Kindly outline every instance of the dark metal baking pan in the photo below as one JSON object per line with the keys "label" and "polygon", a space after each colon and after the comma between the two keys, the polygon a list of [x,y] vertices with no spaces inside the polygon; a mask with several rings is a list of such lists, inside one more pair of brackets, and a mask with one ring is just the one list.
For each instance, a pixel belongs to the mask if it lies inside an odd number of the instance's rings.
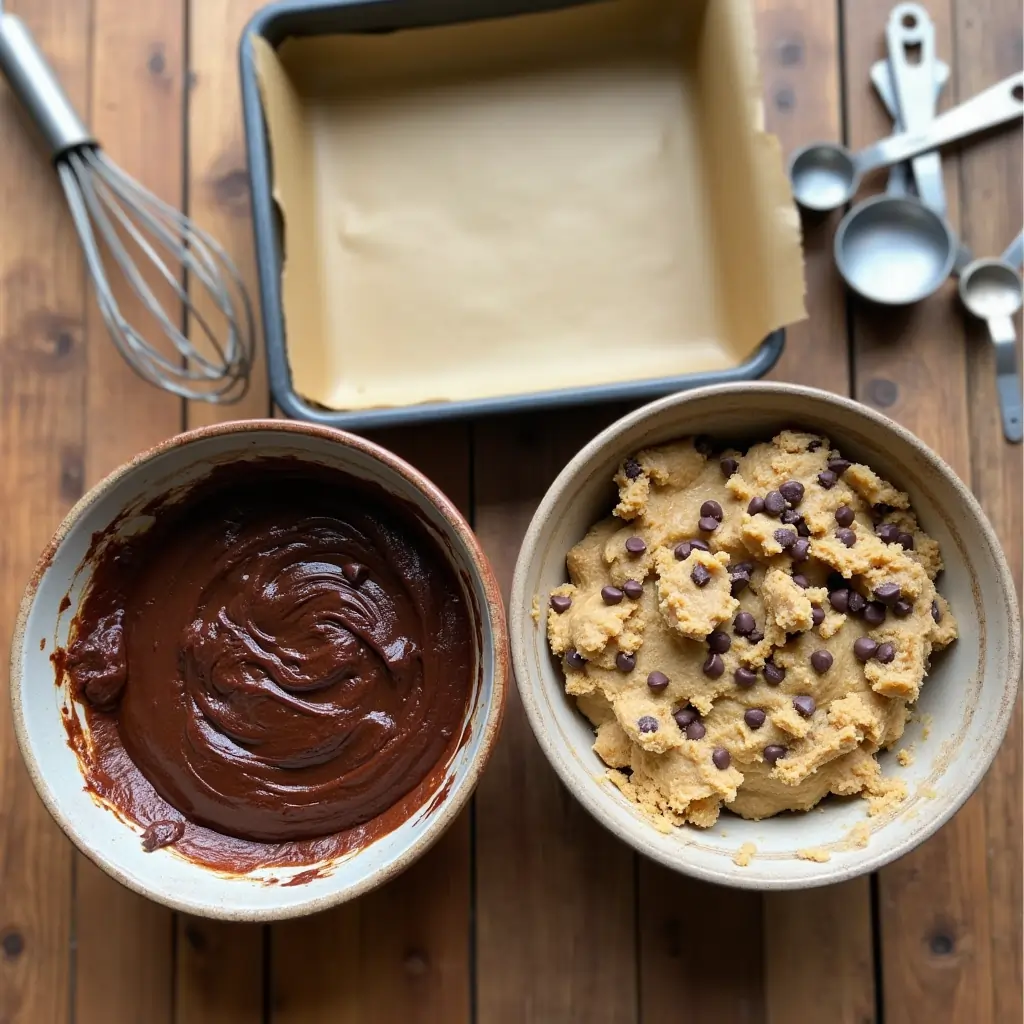
{"label": "dark metal baking pan", "polygon": [[252,38],[260,36],[276,49],[286,38],[339,33],[378,33],[550,10],[571,5],[564,0],[488,0],[484,11],[480,0],[282,0],[259,10],[244,30],[240,44],[240,70],[259,285],[270,384],[275,401],[286,414],[294,418],[346,429],[367,429],[499,413],[520,412],[596,402],[647,399],[704,385],[753,379],[763,376],[777,361],[784,347],[785,330],[773,331],[744,363],[730,369],[463,401],[442,402],[349,411],[331,410],[306,401],[294,389],[288,361],[281,293],[282,243],[281,221],[272,194],[273,171],[253,51]]}

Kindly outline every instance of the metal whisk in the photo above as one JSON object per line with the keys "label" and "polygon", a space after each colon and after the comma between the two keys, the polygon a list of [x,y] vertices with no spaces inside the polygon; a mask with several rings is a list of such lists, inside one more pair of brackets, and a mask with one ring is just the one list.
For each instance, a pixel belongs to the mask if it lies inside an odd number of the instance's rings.
{"label": "metal whisk", "polygon": [[[237,402],[247,390],[253,358],[254,330],[251,304],[235,264],[216,241],[184,215],[155,196],[116,166],[105,154],[77,114],[24,23],[4,10],[0,0],[0,70],[37,126],[49,148],[72,215],[101,312],[113,340],[123,357],[142,378],[183,398],[218,403]],[[109,260],[119,269],[168,342],[163,352],[123,318],[107,275]],[[157,277],[168,285],[182,305],[175,320],[161,304],[129,249],[132,245],[150,264]],[[225,326],[219,335],[202,310],[211,304],[197,301],[197,288],[206,294]],[[192,323],[199,345],[188,339],[184,327]]]}

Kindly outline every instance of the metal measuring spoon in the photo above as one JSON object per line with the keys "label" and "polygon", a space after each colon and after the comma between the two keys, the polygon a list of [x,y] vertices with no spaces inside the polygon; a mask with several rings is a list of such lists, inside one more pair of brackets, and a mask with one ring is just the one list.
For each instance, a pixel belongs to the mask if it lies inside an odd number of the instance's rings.
{"label": "metal measuring spoon", "polygon": [[[905,186],[897,192],[891,180],[885,195],[858,204],[845,215],[835,234],[834,248],[837,267],[849,287],[864,298],[880,304],[903,305],[921,300],[934,292],[949,278],[960,244],[944,217],[946,204],[940,157],[935,151],[917,157],[912,165],[920,199],[911,196]],[[934,57],[934,28],[926,11],[915,3],[903,3],[893,10],[888,29],[889,59],[872,67],[872,80],[896,126],[925,131],[934,119],[939,85],[939,63]],[[907,46],[921,45],[921,62],[911,65],[907,60]]]}
{"label": "metal measuring spoon", "polygon": [[959,284],[960,297],[966,309],[976,317],[987,321],[990,337],[995,349],[997,385],[1005,439],[1013,443],[1020,443],[1024,437],[1024,408],[1022,404],[1021,381],[1017,363],[1016,340],[1013,317],[1024,303],[1024,287],[1020,272],[1024,249],[1024,232],[1021,232],[999,259],[977,259],[967,265],[961,273]]}
{"label": "metal measuring spoon", "polygon": [[855,154],[839,143],[819,142],[802,148],[793,154],[788,169],[794,196],[799,204],[809,210],[826,211],[838,208],[853,197],[864,174],[872,170],[887,167],[1004,123],[1020,118],[1024,112],[1024,73],[1016,73],[935,119],[927,130],[889,136]]}
{"label": "metal measuring spoon", "polygon": [[[888,61],[883,59],[876,62],[871,68],[870,77],[875,88],[893,122],[894,134],[900,134],[904,129],[893,91],[891,73]],[[910,165],[903,163],[892,165],[889,174],[886,190],[886,195],[904,196],[912,194],[911,187]],[[936,60],[934,68],[934,106],[937,107],[938,101],[950,75],[949,65],[940,60]]]}

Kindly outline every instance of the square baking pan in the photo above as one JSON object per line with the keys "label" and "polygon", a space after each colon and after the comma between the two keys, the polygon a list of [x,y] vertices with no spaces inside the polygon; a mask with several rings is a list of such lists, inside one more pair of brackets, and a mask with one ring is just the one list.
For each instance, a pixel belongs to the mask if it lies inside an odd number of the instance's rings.
{"label": "square baking pan", "polygon": [[[730,238],[734,257],[738,254],[750,265],[736,273],[731,293],[723,299],[707,300],[721,308],[722,323],[731,326],[746,315],[744,309],[757,306],[756,295],[768,295],[763,304],[771,310],[757,315],[775,317],[767,334],[753,334],[754,346],[749,345],[733,365],[700,368],[696,373],[644,374],[637,379],[611,379],[577,385],[571,362],[561,353],[561,379],[545,371],[545,343],[523,356],[516,369],[528,367],[510,393],[502,393],[504,382],[516,375],[497,369],[487,386],[495,393],[431,400],[428,394],[416,391],[417,372],[415,366],[406,373],[412,384],[411,399],[375,401],[372,392],[364,403],[320,402],[295,381],[297,349],[289,350],[287,308],[293,310],[302,330],[293,329],[296,336],[318,333],[306,329],[308,308],[319,303],[293,298],[289,307],[287,268],[292,271],[292,286],[315,287],[308,282],[324,270],[304,258],[305,250],[317,247],[304,237],[297,242],[295,233],[301,233],[302,225],[292,231],[289,208],[281,200],[282,181],[275,181],[275,162],[281,178],[295,177],[291,170],[282,169],[286,161],[297,162],[292,153],[276,153],[269,124],[272,111],[265,110],[267,81],[261,81],[260,59],[280,52],[280,47],[319,46],[322,41],[304,42],[312,37],[333,37],[329,42],[339,41],[340,51],[329,50],[324,62],[324,77],[333,81],[346,74],[344,57],[350,48],[370,68],[369,75],[379,77],[378,65],[388,65],[386,60],[368,60],[360,47],[380,46],[383,36],[422,39],[430,36],[405,30],[452,32],[452,27],[474,26],[486,43],[488,36],[496,48],[494,56],[486,59],[499,63],[507,52],[509,61],[523,61],[523,55],[515,53],[516,35],[507,35],[507,26],[519,27],[532,19],[558,17],[577,11],[612,11],[627,3],[638,7],[643,18],[647,6],[660,4],[669,10],[672,4],[698,12],[695,24],[713,20],[703,12],[714,0],[602,0],[578,4],[555,0],[423,0],[285,0],[258,11],[243,34],[240,47],[241,76],[258,273],[270,382],[275,401],[290,417],[348,429],[365,429],[487,414],[534,410],[592,402],[646,399],[705,384],[758,378],[770,369],[779,357],[784,345],[784,324],[802,316],[802,269],[795,269],[800,260],[798,220],[794,211],[791,217],[780,155],[774,139],[764,134],[751,115],[751,125],[740,124],[748,115],[745,107],[739,117],[713,117],[711,121],[738,124],[736,128],[713,129],[724,138],[695,139],[710,152],[729,148],[728,162],[709,176],[720,190],[719,178],[740,194],[729,198],[712,214],[708,237],[692,239],[686,230],[670,242],[675,248],[669,257],[703,269],[710,261],[702,247],[725,235]],[[735,55],[735,68],[705,73],[719,75],[719,81],[700,82],[701,92],[722,93],[715,103],[746,103],[752,82],[757,87],[752,55],[742,52],[725,57],[715,53],[714,65],[728,64]],[[698,29],[706,34],[736,33],[744,39],[747,0],[721,0],[722,6],[715,9],[715,19],[728,7],[728,16],[739,22],[739,29],[728,23]],[[378,297],[364,299],[364,293],[352,292],[356,300],[347,304],[367,307],[372,315],[401,306],[402,296],[384,292],[384,302]],[[628,336],[622,340],[617,361],[609,355],[609,375],[628,374],[633,363]],[[372,337],[377,345],[376,332],[333,329],[323,331],[324,345],[329,349],[338,348],[337,337]],[[322,302],[340,304],[336,294],[345,290],[337,274],[332,275],[330,288],[311,293]],[[558,30],[571,34],[576,26],[542,22],[541,49],[558,36]],[[316,208],[310,221],[314,237],[328,232],[321,225],[330,208]],[[433,68],[449,51],[458,54],[459,46],[450,47],[445,36],[445,44],[423,60]],[[391,370],[404,364],[391,353],[379,367],[380,380],[386,380]],[[745,229],[743,217],[761,222],[761,235],[754,231],[749,239],[740,237]],[[701,363],[673,353],[668,344],[658,356],[693,365]],[[703,292],[720,288],[720,281],[711,275],[704,283]],[[472,348],[458,363],[459,372],[475,360]],[[508,368],[520,358],[509,351],[502,354]],[[737,96],[732,96],[728,72],[738,79]],[[670,291],[664,291],[672,304],[684,306],[688,295],[676,302]],[[501,91],[493,93],[499,102],[509,93],[504,82]],[[302,189],[299,206],[308,205],[304,197],[315,188]],[[558,351],[561,339],[553,338],[547,350]],[[590,359],[578,359],[575,365],[590,370]],[[799,300],[794,299],[796,274],[800,274]],[[589,340],[584,335],[577,340],[584,354]],[[312,373],[314,383],[330,374],[318,374],[315,364]],[[544,388],[544,381],[555,377],[559,386]],[[343,163],[347,152],[343,145],[332,150],[335,155],[340,151]],[[699,197],[701,206],[715,207],[715,202]],[[457,294],[460,279],[453,274],[453,294]],[[724,157],[689,156],[690,160],[720,159]],[[495,352],[494,345],[480,347],[480,353]],[[458,315],[450,315],[449,326],[458,325]],[[405,278],[413,286],[417,285],[416,273]],[[603,312],[603,296],[595,302],[595,308]],[[614,33],[622,31],[612,23],[605,31]],[[329,180],[334,181],[334,164],[330,164]],[[307,383],[312,377],[308,365],[304,372]],[[581,287],[579,282],[566,281],[567,287]],[[336,373],[344,380],[346,370],[344,366]],[[337,361],[339,353],[332,351],[328,358]],[[475,40],[461,49],[473,49],[477,44]],[[629,143],[623,143],[622,151],[629,155]],[[455,130],[460,132],[463,121],[455,122]],[[415,75],[407,75],[415,89]],[[545,112],[552,104],[545,96]],[[552,287],[559,290],[562,283],[556,280]],[[297,73],[300,78],[306,70],[304,65]],[[291,184],[293,201],[298,194]],[[533,391],[532,380],[541,385]],[[593,224],[600,226],[597,212]],[[721,264],[725,257],[715,254]],[[470,61],[481,59],[471,54]],[[545,247],[541,238],[538,249]],[[687,14],[684,20],[695,21]],[[321,299],[326,291],[332,295]],[[303,65],[309,62],[303,54]],[[788,279],[778,284],[787,273]]]}

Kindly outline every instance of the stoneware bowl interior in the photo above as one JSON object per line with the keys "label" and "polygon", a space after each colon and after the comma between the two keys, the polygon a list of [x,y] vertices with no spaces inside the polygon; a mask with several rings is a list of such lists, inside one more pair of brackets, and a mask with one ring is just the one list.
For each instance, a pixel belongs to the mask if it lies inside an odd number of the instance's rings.
{"label": "stoneware bowl interior", "polygon": [[[876,869],[922,842],[954,814],[979,783],[1006,732],[1020,674],[1020,621],[1011,577],[996,537],[972,495],[938,457],[897,424],[850,400],[790,385],[748,384],[695,390],[657,401],[621,419],[584,448],[568,465],[548,491],[529,528],[517,564],[510,604],[510,628],[514,669],[526,711],[541,746],[566,785],[599,821],[642,853],[676,870],[713,882],[758,889],[807,887],[838,881]],[[536,624],[530,614],[535,596],[544,613],[549,590],[566,580],[565,555],[593,522],[611,512],[615,492],[610,480],[621,460],[638,449],[696,433],[739,442],[769,439],[785,425],[823,432],[848,457],[864,462],[909,493],[923,528],[939,541],[947,568],[938,583],[960,622],[960,640],[935,657],[912,720],[899,747],[913,748],[915,760],[907,767],[897,766],[894,750],[881,755],[883,773],[905,779],[909,796],[892,814],[868,818],[864,800],[829,798],[817,810],[754,822],[724,813],[715,827],[705,831],[687,826],[668,835],[659,833],[605,778],[606,770],[592,750],[593,729],[564,692],[560,668],[547,649],[543,617]],[[743,843],[753,843],[757,851],[748,867],[738,867],[732,859]],[[827,864],[798,859],[797,850],[820,848],[832,854]],[[871,830],[863,849],[849,842],[851,829],[863,821]]]}
{"label": "stoneware bowl interior", "polygon": [[[11,680],[15,729],[29,772],[45,804],[69,837],[103,869],[131,888],[166,905],[193,914],[240,920],[278,919],[318,910],[354,897],[388,880],[423,853],[441,834],[468,799],[493,744],[504,707],[506,676],[506,638],[501,600],[488,564],[469,528],[448,501],[416,471],[392,455],[360,439],[336,431],[279,421],[225,424],[178,437],[137,458],[99,484],[68,515],[43,558],[23,601],[12,652]],[[70,699],[66,689],[56,687],[49,653],[67,642],[69,627],[93,567],[85,560],[93,533],[104,529],[119,515],[203,477],[215,464],[268,456],[286,456],[341,469],[413,504],[464,582],[478,641],[476,677],[461,744],[450,764],[438,794],[391,833],[333,863],[323,875],[293,886],[283,884],[304,868],[268,868],[243,876],[230,876],[199,866],[167,849],[145,854],[136,831],[90,797],[62,726],[61,706]],[[126,534],[144,529],[150,520],[130,514],[117,529]],[[61,610],[61,598],[70,592],[71,606]],[[270,876],[281,884],[265,884]]]}

